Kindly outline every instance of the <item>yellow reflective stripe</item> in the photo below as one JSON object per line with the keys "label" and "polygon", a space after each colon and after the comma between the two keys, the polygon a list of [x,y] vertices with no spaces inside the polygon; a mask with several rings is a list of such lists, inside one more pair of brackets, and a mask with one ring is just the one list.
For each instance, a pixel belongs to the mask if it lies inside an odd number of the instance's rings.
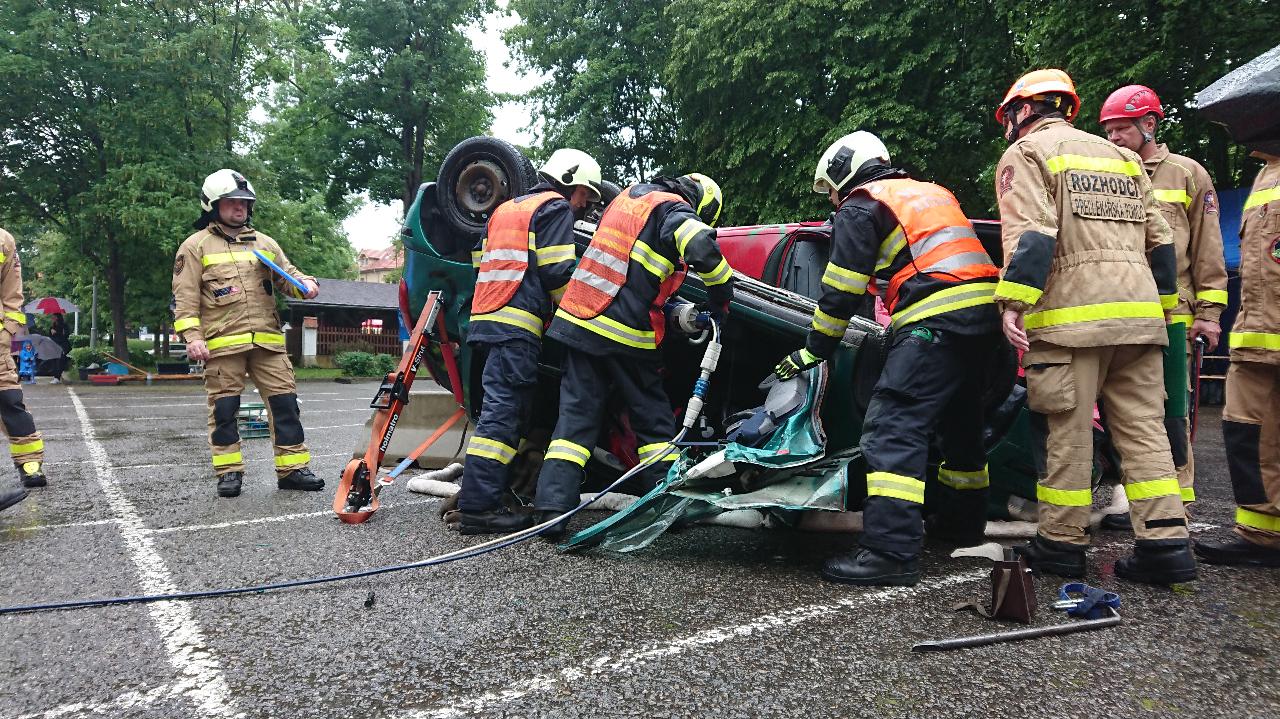
{"label": "yellow reflective stripe", "polygon": [[868,496],[881,496],[899,499],[920,504],[924,504],[925,483],[918,479],[886,472],[872,472],[867,474]]}
{"label": "yellow reflective stripe", "polygon": [[1227,291],[1223,290],[1203,290],[1197,292],[1195,296],[1199,300],[1224,305],[1228,304],[1229,300]]}
{"label": "yellow reflective stripe", "polygon": [[0,263],[2,263],[7,259],[7,255],[6,255],[2,252],[0,252]]}
{"label": "yellow reflective stripe", "polygon": [[1280,351],[1280,334],[1274,333],[1250,332],[1238,332],[1232,331],[1229,335],[1229,347],[1233,349],[1242,348],[1251,348]]}
{"label": "yellow reflective stripe", "polygon": [[[544,323],[540,318],[533,314],[518,308],[507,306],[490,313],[476,315],[471,318],[471,323],[486,321],[501,323],[518,327],[527,331],[539,337],[543,334]],[[564,287],[559,291],[563,293]]]}
{"label": "yellow reflective stripe", "polygon": [[990,485],[988,467],[984,466],[982,470],[972,471],[962,471],[952,470],[944,466],[939,469],[939,482],[958,490],[973,490],[986,488]]}
{"label": "yellow reflective stripe", "polygon": [[1264,514],[1243,508],[1237,508],[1236,515],[1236,521],[1239,525],[1267,531],[1280,532],[1280,517]]}
{"label": "yellow reflective stripe", "polygon": [[613,319],[602,316],[584,320],[562,310],[557,310],[556,317],[581,327],[606,338],[624,345],[641,349],[656,349],[657,345],[656,336],[654,332],[629,327]]}
{"label": "yellow reflective stripe", "polygon": [[567,289],[567,282],[566,284],[558,288],[550,290],[549,293],[554,303],[558,306]]}
{"label": "yellow reflective stripe", "polygon": [[1280,200],[1280,185],[1269,189],[1252,192],[1247,198],[1244,206],[1244,210],[1248,210],[1256,206],[1262,205],[1273,201]]}
{"label": "yellow reflective stripe", "polygon": [[903,228],[899,225],[882,243],[879,252],[877,263],[875,270],[877,272],[890,266],[894,258],[905,248],[907,241]]}
{"label": "yellow reflective stripe", "polygon": [[1070,169],[1115,173],[1135,177],[1139,176],[1143,171],[1141,167],[1137,162],[1110,158],[1096,157],[1068,154],[1063,154],[1048,159],[1046,164],[1051,173],[1056,173]]}
{"label": "yellow reflective stripe", "polygon": [[3,314],[6,319],[10,319],[21,325],[26,325],[26,316],[23,312],[7,311]]}
{"label": "yellow reflective stripe", "polygon": [[305,464],[309,463],[311,456],[309,452],[304,452],[300,453],[285,454],[274,457],[275,467],[279,468]]}
{"label": "yellow reflective stripe", "polygon": [[576,257],[574,245],[556,245],[548,247],[535,249],[535,254],[537,259],[536,263],[538,267],[569,261],[574,261]]}
{"label": "yellow reflective stripe", "polygon": [[994,294],[997,284],[992,282],[974,282],[951,287],[938,291],[911,305],[891,315],[892,325],[895,329],[930,317],[949,312],[994,302]]}
{"label": "yellow reflective stripe", "polygon": [[42,451],[44,447],[43,439],[38,439],[32,442],[21,444],[10,444],[10,450],[12,455],[16,455],[27,454]]}
{"label": "yellow reflective stripe", "polygon": [[1188,503],[1196,501],[1196,498],[1194,488],[1188,487],[1180,489],[1181,498],[1184,503]]}
{"label": "yellow reflective stripe", "polygon": [[999,298],[1023,302],[1029,305],[1035,305],[1043,294],[1043,290],[1023,284],[1002,279],[996,284],[995,295]]}
{"label": "yellow reflective stripe", "polygon": [[668,260],[653,250],[644,242],[637,240],[632,247],[630,258],[638,262],[660,279],[665,279],[675,271],[674,265]]}
{"label": "yellow reflective stripe", "polygon": [[473,250],[471,254],[471,260],[473,267],[478,269],[482,263],[483,255],[483,250]]}
{"label": "yellow reflective stripe", "polygon": [[1181,324],[1185,326],[1190,327],[1194,320],[1193,315],[1185,314],[1174,314],[1170,316],[1170,322],[1173,324]]}
{"label": "yellow reflective stripe", "polygon": [[214,350],[230,346],[254,343],[259,344],[285,344],[285,338],[281,333],[251,332],[214,338],[207,341],[206,345],[209,350]]}
{"label": "yellow reflective stripe", "polygon": [[1170,310],[1178,306],[1179,300],[1178,294],[1174,293],[1175,294],[1159,295],[1161,310]]}
{"label": "yellow reflective stripe", "polygon": [[[208,266],[212,264],[216,264],[249,261],[258,261],[252,251],[231,251],[233,252],[212,253],[202,256],[201,261],[203,266]],[[264,250],[258,250],[270,260],[274,261],[275,257],[274,253]]]}
{"label": "yellow reflective stripe", "polygon": [[187,329],[200,326],[200,319],[197,317],[192,317],[175,320],[173,327],[176,332],[181,332]]}
{"label": "yellow reflective stripe", "polygon": [[848,327],[849,320],[835,317],[823,311],[819,308],[815,308],[811,326],[814,329],[826,335],[839,339],[843,337]]}
{"label": "yellow reflective stripe", "polygon": [[705,230],[711,230],[709,226],[697,220],[689,219],[682,223],[674,234],[676,245],[679,252],[682,257],[684,256],[688,243],[699,233]]}
{"label": "yellow reflective stripe", "polygon": [[706,286],[713,286],[726,283],[732,276],[732,270],[726,260],[722,258],[718,265],[710,272],[706,273],[698,273]]}
{"label": "yellow reflective stripe", "polygon": [[511,462],[516,454],[516,449],[499,441],[473,435],[467,447],[466,454],[491,459],[505,465]]}
{"label": "yellow reflective stripe", "polygon": [[1131,501],[1153,499],[1170,496],[1181,496],[1181,489],[1176,478],[1163,478],[1147,481],[1127,483],[1124,487],[1126,496]]}
{"label": "yellow reflective stripe", "polygon": [[857,272],[837,265],[833,262],[829,262],[821,279],[822,283],[844,292],[857,295],[864,294],[871,279],[870,275]]}
{"label": "yellow reflective stripe", "polygon": [[556,459],[573,463],[583,468],[592,454],[587,448],[564,439],[553,439],[544,457],[544,461]]}
{"label": "yellow reflective stripe", "polygon": [[1055,489],[1037,485],[1037,500],[1051,505],[1071,507],[1087,507],[1092,505],[1092,493],[1090,489],[1072,490]]}
{"label": "yellow reflective stripe", "polygon": [[1075,323],[1113,319],[1128,319],[1141,318],[1164,319],[1164,310],[1160,303],[1146,302],[1113,302],[1071,307],[1028,313],[1024,316],[1024,325],[1026,329],[1035,329]]}
{"label": "yellow reflective stripe", "polygon": [[212,455],[212,463],[214,467],[220,467],[228,465],[242,463],[243,457],[241,452],[235,452],[233,453]]}
{"label": "yellow reflective stripe", "polygon": [[1181,204],[1188,208],[1192,203],[1192,199],[1188,194],[1185,189],[1153,189],[1155,200],[1170,203]]}

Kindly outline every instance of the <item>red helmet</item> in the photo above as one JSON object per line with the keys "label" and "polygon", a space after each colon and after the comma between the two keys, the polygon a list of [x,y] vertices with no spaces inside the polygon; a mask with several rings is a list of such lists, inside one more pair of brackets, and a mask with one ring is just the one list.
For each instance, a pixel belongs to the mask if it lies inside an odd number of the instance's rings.
{"label": "red helmet", "polygon": [[1141,85],[1129,85],[1120,88],[1111,93],[1102,106],[1100,113],[1099,122],[1104,123],[1110,120],[1119,118],[1138,119],[1148,114],[1154,114],[1160,119],[1165,118],[1160,100],[1156,93],[1149,87]]}

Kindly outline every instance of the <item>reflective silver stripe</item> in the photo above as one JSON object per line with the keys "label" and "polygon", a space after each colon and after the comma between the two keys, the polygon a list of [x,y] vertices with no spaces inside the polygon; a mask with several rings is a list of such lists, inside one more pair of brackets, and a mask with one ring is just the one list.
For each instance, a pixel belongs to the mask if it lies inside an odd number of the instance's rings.
{"label": "reflective silver stripe", "polygon": [[590,451],[582,446],[564,439],[552,440],[544,457],[544,461],[557,459],[574,463],[581,467],[585,467],[586,462],[590,459]]}
{"label": "reflective silver stripe", "polygon": [[605,293],[610,296],[615,296],[620,289],[620,286],[610,279],[601,277],[585,269],[580,265],[576,268],[572,278],[573,280],[587,285]]}
{"label": "reflective silver stripe", "polygon": [[697,220],[692,219],[688,219],[675,231],[674,237],[679,253],[684,256],[688,243],[701,232],[712,230],[709,226]]}
{"label": "reflective silver stripe", "polygon": [[732,270],[725,259],[721,259],[720,263],[710,273],[698,273],[703,280],[705,285],[712,286],[722,284],[728,281],[732,275]]}
{"label": "reflective silver stripe", "polygon": [[471,323],[489,321],[512,325],[526,330],[538,337],[542,335],[544,323],[540,318],[533,314],[518,308],[507,306],[490,313],[471,316]]}
{"label": "reflective silver stripe", "polygon": [[583,255],[582,259],[594,261],[625,276],[627,273],[628,264],[626,260],[614,256],[596,247],[592,246],[587,248]]}
{"label": "reflective silver stripe", "polygon": [[568,261],[572,261],[576,259],[575,248],[571,245],[557,245],[549,247],[536,249],[537,265],[542,266]]}
{"label": "reflective silver stripe", "polygon": [[976,264],[993,264],[987,252],[965,252],[945,258],[920,270],[921,273],[942,272],[948,272]]}
{"label": "reflective silver stripe", "polygon": [[876,271],[889,267],[893,260],[906,245],[906,238],[905,233],[902,227],[898,226],[882,243],[880,249],[876,267]]}
{"label": "reflective silver stripe", "polygon": [[674,265],[668,260],[652,250],[647,244],[637,240],[634,244],[631,253],[631,258],[638,262],[652,273],[661,279],[665,279],[675,271]]}
{"label": "reflective silver stripe", "polygon": [[840,319],[826,313],[819,308],[816,308],[812,321],[812,327],[822,333],[835,338],[843,338],[848,327],[849,321]]}
{"label": "reflective silver stripe", "polygon": [[504,465],[510,463],[515,456],[516,450],[502,442],[478,436],[473,436],[466,450],[466,454],[495,460]]}
{"label": "reflective silver stripe", "polygon": [[657,347],[656,336],[654,332],[634,329],[601,315],[591,319],[581,319],[563,310],[557,310],[556,316],[563,320],[577,325],[611,340],[627,346],[643,349],[653,349]]}
{"label": "reflective silver stripe", "polygon": [[962,239],[977,239],[975,232],[969,227],[955,226],[944,228],[915,244],[911,245],[912,255],[916,258],[921,257],[940,246],[950,241]]}
{"label": "reflective silver stripe", "polygon": [[504,249],[485,250],[482,256],[482,262],[495,261],[527,261],[528,255],[527,250]]}
{"label": "reflective silver stripe", "polygon": [[995,282],[983,282],[981,283],[967,284],[941,290],[921,301],[894,314],[892,318],[892,327],[897,328],[915,321],[953,310],[994,302]]}
{"label": "reflective silver stripe", "polygon": [[822,277],[821,282],[842,291],[853,294],[864,294],[870,280],[870,276],[841,267],[833,263],[829,263]]}
{"label": "reflective silver stripe", "polygon": [[505,281],[513,281],[518,282],[523,280],[524,274],[524,270],[482,270],[477,277],[477,283]]}

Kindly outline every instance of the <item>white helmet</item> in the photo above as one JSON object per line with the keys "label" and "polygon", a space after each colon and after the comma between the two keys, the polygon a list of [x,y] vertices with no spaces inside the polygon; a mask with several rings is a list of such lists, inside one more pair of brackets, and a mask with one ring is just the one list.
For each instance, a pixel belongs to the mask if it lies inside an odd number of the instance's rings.
{"label": "white helmet", "polygon": [[555,151],[537,172],[548,180],[564,186],[579,186],[588,187],[596,201],[601,199],[600,189],[602,178],[600,165],[590,156],[580,150],[564,148]]}
{"label": "white helmet", "polygon": [[841,138],[829,146],[817,163],[813,189],[820,194],[827,194],[832,189],[839,191],[854,177],[859,169],[868,161],[875,160],[887,164],[890,160],[889,152],[879,138],[869,132],[856,131]]}
{"label": "white helmet", "polygon": [[237,172],[229,169],[221,169],[206,177],[202,185],[200,200],[202,209],[206,212],[212,212],[214,203],[221,199],[232,198],[247,199],[250,203],[250,209],[256,197],[252,186],[244,176]]}
{"label": "white helmet", "polygon": [[707,224],[714,227],[717,223],[723,206],[723,197],[721,189],[713,179],[700,173],[689,173],[678,179],[687,180],[697,188],[695,211]]}

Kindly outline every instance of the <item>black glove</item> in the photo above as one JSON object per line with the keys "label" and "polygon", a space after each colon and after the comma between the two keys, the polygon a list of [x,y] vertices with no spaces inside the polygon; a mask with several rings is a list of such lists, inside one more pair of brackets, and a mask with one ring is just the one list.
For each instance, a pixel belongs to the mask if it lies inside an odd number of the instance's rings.
{"label": "black glove", "polygon": [[777,364],[773,374],[781,380],[788,380],[795,376],[799,373],[823,362],[823,358],[813,354],[806,347],[791,353]]}
{"label": "black glove", "polygon": [[714,321],[723,326],[729,315],[729,301],[721,302],[704,302],[697,305],[698,311],[707,313]]}

